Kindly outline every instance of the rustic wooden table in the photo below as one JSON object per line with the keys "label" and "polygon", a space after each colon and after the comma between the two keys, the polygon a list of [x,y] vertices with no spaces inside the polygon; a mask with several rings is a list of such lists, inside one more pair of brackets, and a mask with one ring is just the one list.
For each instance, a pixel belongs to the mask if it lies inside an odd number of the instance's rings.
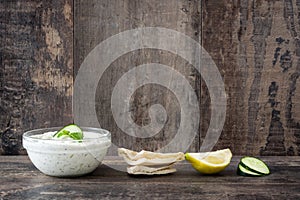
{"label": "rustic wooden table", "polygon": [[[32,164],[27,156],[0,156],[0,199],[231,199],[300,199],[300,157],[262,157],[270,166],[272,174],[264,177],[242,177],[236,175],[236,167],[240,157],[234,157],[229,167],[219,175],[207,176],[197,173],[187,162],[182,162],[176,166],[177,172],[171,175],[157,176],[131,176],[126,173],[115,170],[104,165],[99,166],[94,172],[86,176],[75,178],[58,178],[47,176],[39,172]],[[112,165],[125,165],[118,159],[112,158],[104,162]]]}

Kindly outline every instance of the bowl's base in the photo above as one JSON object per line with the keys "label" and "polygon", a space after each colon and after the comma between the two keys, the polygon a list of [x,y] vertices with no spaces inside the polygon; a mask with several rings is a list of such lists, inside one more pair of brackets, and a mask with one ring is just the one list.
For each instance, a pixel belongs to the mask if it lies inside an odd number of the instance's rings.
{"label": "bowl's base", "polygon": [[44,174],[48,176],[62,178],[72,178],[84,176],[89,174],[95,171],[100,164],[99,162],[99,164],[96,168],[88,170],[84,171],[86,172],[78,173],[64,173],[66,174],[51,172],[46,171],[36,168]]}

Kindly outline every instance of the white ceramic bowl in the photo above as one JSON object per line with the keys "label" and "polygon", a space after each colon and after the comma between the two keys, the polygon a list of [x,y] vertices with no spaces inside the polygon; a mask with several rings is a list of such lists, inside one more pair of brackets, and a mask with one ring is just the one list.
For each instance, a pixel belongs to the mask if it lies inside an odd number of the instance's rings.
{"label": "white ceramic bowl", "polygon": [[40,171],[48,175],[61,177],[72,176],[80,176],[94,171],[100,164],[107,152],[107,150],[111,144],[111,135],[109,131],[97,128],[81,127],[84,134],[84,140],[59,140],[38,138],[37,135],[59,130],[61,128],[57,127],[55,128],[49,128],[32,130],[24,133],[23,136],[23,145],[26,150],[31,161]]}

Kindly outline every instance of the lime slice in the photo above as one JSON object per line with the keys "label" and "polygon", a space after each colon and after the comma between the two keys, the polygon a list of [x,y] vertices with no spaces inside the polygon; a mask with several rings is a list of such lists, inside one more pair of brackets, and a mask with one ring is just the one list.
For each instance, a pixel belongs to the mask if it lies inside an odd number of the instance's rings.
{"label": "lime slice", "polygon": [[224,150],[213,151],[215,152],[199,153],[186,153],[185,156],[186,160],[189,161],[196,170],[204,174],[213,174],[218,173],[224,170],[230,163],[232,156],[230,149],[222,149]]}
{"label": "lime slice", "polygon": [[268,166],[261,160],[257,158],[253,157],[247,157],[249,156],[241,158],[240,163],[242,166],[248,170],[253,171],[253,172],[261,174],[266,175],[270,174],[270,170]]}
{"label": "lime slice", "polygon": [[83,138],[83,133],[81,129],[76,125],[75,124],[72,124],[68,125],[64,127],[60,130],[55,133],[53,137],[58,138],[67,137],[71,138],[75,140],[82,140]]}
{"label": "lime slice", "polygon": [[243,165],[239,164],[237,170],[237,174],[241,176],[263,176],[263,175],[249,170],[243,167]]}

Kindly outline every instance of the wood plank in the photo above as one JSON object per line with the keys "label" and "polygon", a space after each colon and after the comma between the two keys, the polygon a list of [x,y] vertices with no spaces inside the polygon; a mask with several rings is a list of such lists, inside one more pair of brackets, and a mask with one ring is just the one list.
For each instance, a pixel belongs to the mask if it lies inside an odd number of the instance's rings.
{"label": "wood plank", "polygon": [[[242,177],[236,175],[236,167],[240,157],[234,157],[229,167],[218,175],[206,176],[200,174],[193,169],[189,163],[183,162],[176,165],[177,173],[170,175],[149,177],[143,176],[130,176],[123,172],[116,171],[104,165],[99,166],[94,172],[86,176],[75,178],[57,178],[44,175],[34,168],[27,156],[0,156],[0,179],[1,183],[6,183],[0,185],[0,198],[7,199],[17,198],[28,199],[70,198],[99,199],[107,198],[112,199],[128,199],[132,198],[155,199],[163,199],[167,198],[176,199],[221,199],[239,199],[243,198],[250,199],[298,199],[300,196],[299,176],[300,156],[288,157],[276,156],[260,157],[270,166],[272,174],[264,177]],[[113,157],[109,157],[103,162],[118,165],[124,165],[123,161],[118,158]]]}
{"label": "wood plank", "polygon": [[26,130],[42,127],[61,126],[72,121],[72,93],[73,71],[73,4],[72,0],[61,0],[57,1],[0,1],[0,100],[0,154],[21,154],[25,153],[21,144],[21,135]]}
{"label": "wood plank", "polygon": [[[224,80],[228,97],[227,117],[223,132],[216,149],[230,147],[235,154],[262,155],[299,155],[299,132],[300,128],[299,113],[299,93],[300,83],[298,78],[300,73],[299,60],[299,19],[298,15],[300,7],[296,1],[254,1],[203,1],[203,26],[202,39],[204,48],[210,53],[219,68]],[[207,129],[209,116],[209,100],[207,96],[207,91],[203,83],[201,96],[203,99],[201,108],[205,111],[202,120],[202,133]]]}
{"label": "wood plank", "polygon": [[[215,149],[230,147],[234,154],[261,155],[299,155],[300,149],[300,94],[299,39],[298,39],[300,23],[298,15],[300,7],[296,0],[280,1],[258,1],[192,0],[143,1],[115,0],[87,1],[79,0],[74,1],[75,16],[73,16],[73,0],[47,1],[15,1],[0,1],[0,63],[0,154],[21,154],[25,153],[21,146],[21,134],[28,129],[66,124],[72,121],[73,46],[72,42],[73,18],[75,17],[74,37],[75,47],[74,71],[76,72],[86,56],[100,42],[117,33],[134,28],[150,26],[161,26],[179,31],[200,42],[213,58],[223,77],[228,97],[227,116],[223,132]],[[134,66],[144,63],[157,62],[171,66],[185,76],[195,90],[200,100],[201,121],[199,133],[189,151],[198,151],[210,123],[210,97],[204,82],[188,63],[181,58],[168,52],[145,49],[123,55],[112,64],[100,80],[97,91],[97,114],[102,126],[112,131],[114,144],[136,150],[146,149],[154,150],[163,146],[174,137],[178,123],[179,110],[178,103],[171,92],[155,85],[138,88],[132,100],[133,119],[136,123],[142,125],[149,123],[148,109],[154,103],[161,103],[168,110],[169,120],[162,132],[150,139],[132,138],[121,131],[114,122],[110,108],[110,97],[114,84],[123,74]]]}
{"label": "wood plank", "polygon": [[[180,110],[178,102],[173,94],[164,87],[154,84],[146,85],[137,89],[131,101],[132,114],[132,118],[137,125],[144,126],[150,123],[150,119],[148,111],[150,106],[157,103],[163,105],[168,114],[168,120],[163,129],[153,137],[145,138],[132,137],[121,130],[117,125],[112,115],[111,106],[111,95],[117,81],[129,70],[136,66],[147,63],[159,63],[169,66],[183,74],[195,90],[198,95],[199,93],[200,84],[198,81],[200,76],[195,71],[192,66],[179,56],[163,50],[147,49],[143,49],[126,53],[114,61],[104,73],[100,79],[96,93],[96,108],[98,120],[102,127],[111,131],[113,143],[118,146],[133,149],[138,151],[144,149],[153,151],[161,148],[170,142],[175,135],[179,126],[180,116]],[[75,0],[75,28],[74,32],[75,40],[75,71],[77,71],[84,59],[93,48],[104,40],[120,32],[136,28],[147,27],[162,27],[176,30],[189,36],[198,41],[200,40],[201,26],[201,5],[199,0],[188,1],[182,0],[172,0],[162,1],[158,0],[140,1],[123,0],[119,1],[114,0],[112,1],[105,0],[99,1],[93,0],[87,2],[83,0]],[[197,136],[189,150],[196,151],[199,149],[199,136]]]}

